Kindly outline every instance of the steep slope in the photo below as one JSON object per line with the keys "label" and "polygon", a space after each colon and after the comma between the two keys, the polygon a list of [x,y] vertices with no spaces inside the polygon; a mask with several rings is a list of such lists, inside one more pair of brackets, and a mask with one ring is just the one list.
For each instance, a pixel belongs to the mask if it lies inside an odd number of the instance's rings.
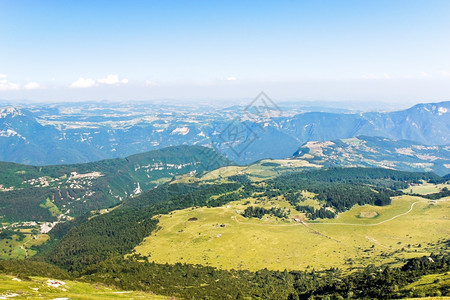
{"label": "steep slope", "polygon": [[294,155],[313,164],[319,164],[326,167],[333,166],[345,166],[382,167],[405,171],[431,171],[441,175],[449,174],[450,168],[450,146],[428,146],[415,142],[404,140],[395,140],[379,137],[358,136],[354,138],[319,142],[308,142],[301,146]]}
{"label": "steep slope", "polygon": [[112,159],[83,164],[47,166],[40,167],[23,165],[12,163],[0,162],[0,215],[3,221],[47,221],[56,220],[59,215],[68,216],[77,216],[82,214],[86,211],[109,207],[120,203],[123,199],[150,189],[165,181],[169,181],[173,177],[180,174],[201,172],[231,163],[212,149],[198,146],[175,146],[136,155],[125,158]]}

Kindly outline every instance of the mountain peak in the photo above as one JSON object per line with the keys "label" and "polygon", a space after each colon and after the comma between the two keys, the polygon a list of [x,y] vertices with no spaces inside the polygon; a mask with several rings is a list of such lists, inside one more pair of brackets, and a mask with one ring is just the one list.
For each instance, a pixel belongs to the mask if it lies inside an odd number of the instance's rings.
{"label": "mountain peak", "polygon": [[13,117],[19,116],[23,116],[24,115],[22,111],[21,110],[11,106],[10,107],[6,107],[0,108],[0,118]]}
{"label": "mountain peak", "polygon": [[450,112],[450,101],[444,101],[446,102],[434,103],[426,103],[418,104],[412,107],[411,109],[419,110],[424,111],[435,114],[441,116],[449,112]]}

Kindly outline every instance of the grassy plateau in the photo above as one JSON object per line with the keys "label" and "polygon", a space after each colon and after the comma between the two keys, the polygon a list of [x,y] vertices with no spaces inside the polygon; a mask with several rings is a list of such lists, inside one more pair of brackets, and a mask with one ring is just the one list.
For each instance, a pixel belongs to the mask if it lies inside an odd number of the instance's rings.
{"label": "grassy plateau", "polygon": [[[161,263],[174,263],[179,262],[208,265],[226,269],[243,269],[256,270],[266,268],[276,270],[324,269],[334,267],[346,269],[363,267],[372,264],[390,263],[396,265],[406,258],[422,256],[438,250],[441,241],[450,235],[450,198],[433,201],[419,197],[407,196],[394,197],[391,206],[355,206],[349,211],[339,214],[336,218],[316,221],[306,221],[303,214],[296,211],[284,200],[263,204],[268,207],[274,205],[291,209],[288,220],[265,215],[262,219],[252,218],[244,218],[240,213],[249,205],[253,205],[255,200],[249,199],[233,202],[225,206],[213,208],[201,207],[175,211],[167,215],[158,216],[160,228],[134,249],[138,253],[149,256],[149,260]],[[295,214],[302,218],[302,222],[296,222],[292,219]]]}

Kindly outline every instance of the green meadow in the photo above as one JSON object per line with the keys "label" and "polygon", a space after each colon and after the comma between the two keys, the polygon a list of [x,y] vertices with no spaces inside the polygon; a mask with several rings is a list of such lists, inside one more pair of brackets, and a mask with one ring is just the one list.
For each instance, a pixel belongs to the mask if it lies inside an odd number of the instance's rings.
{"label": "green meadow", "polygon": [[46,234],[33,234],[31,229],[21,229],[18,231],[24,235],[22,240],[18,234],[11,235],[11,238],[0,239],[0,259],[21,259],[32,256],[37,253],[35,250],[29,249],[33,246],[37,246],[42,244],[46,242],[50,237]]}
{"label": "green meadow", "polygon": [[7,275],[0,274],[0,299],[84,299],[88,300],[103,299],[109,300],[110,299],[168,299],[168,297],[159,296],[149,293],[133,291],[122,291],[112,287],[109,287],[103,284],[91,284],[82,282],[72,281],[51,280],[51,279],[39,277],[31,277],[26,280]]}
{"label": "green meadow", "polygon": [[167,215],[158,216],[160,229],[144,240],[134,251],[149,256],[149,260],[161,263],[174,263],[178,262],[207,265],[227,269],[240,269],[257,270],[266,268],[274,270],[284,270],[325,269],[333,267],[347,269],[358,268],[373,264],[390,263],[397,266],[407,258],[422,256],[439,250],[440,243],[450,235],[450,222],[448,218],[450,210],[450,198],[434,201],[412,196],[400,196],[393,199],[392,205],[382,207],[369,205],[357,206],[333,219],[298,223],[292,220],[293,215],[299,215],[305,220],[303,214],[295,211],[287,202],[282,200],[269,203],[260,203],[256,205],[269,207],[273,205],[292,209],[289,219],[282,219],[266,216],[261,219],[242,217],[241,212],[249,205],[254,204],[254,200],[236,201],[222,207],[212,208],[201,207],[175,211]]}
{"label": "green meadow", "polygon": [[450,189],[450,183],[434,184],[425,182],[419,185],[413,185],[403,190],[403,192],[408,193],[418,194],[425,195],[440,192],[443,188],[447,187],[446,188]]}
{"label": "green meadow", "polygon": [[450,289],[450,272],[439,274],[433,274],[424,276],[417,281],[403,288],[404,291],[408,291],[412,297],[422,297],[425,295],[433,294],[434,293],[436,297],[435,299],[450,299],[450,297],[437,298],[441,296],[440,289]]}
{"label": "green meadow", "polygon": [[322,166],[308,162],[309,161],[298,159],[281,159],[275,160],[269,159],[265,159],[247,166],[228,166],[222,167],[207,173],[200,179],[205,180],[210,180],[228,177],[235,175],[239,175],[244,174],[249,176],[252,180],[256,181],[274,177],[287,173],[307,169],[305,168],[317,169],[322,167]]}

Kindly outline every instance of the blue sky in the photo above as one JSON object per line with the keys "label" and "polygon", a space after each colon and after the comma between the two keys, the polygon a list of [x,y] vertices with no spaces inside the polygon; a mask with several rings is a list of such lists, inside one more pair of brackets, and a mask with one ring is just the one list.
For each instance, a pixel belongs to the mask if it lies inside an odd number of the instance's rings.
{"label": "blue sky", "polygon": [[262,90],[279,99],[315,100],[392,101],[419,102],[450,100],[450,1],[179,1],[36,1],[0,0],[0,99],[27,99],[39,101],[161,99],[250,98]]}

